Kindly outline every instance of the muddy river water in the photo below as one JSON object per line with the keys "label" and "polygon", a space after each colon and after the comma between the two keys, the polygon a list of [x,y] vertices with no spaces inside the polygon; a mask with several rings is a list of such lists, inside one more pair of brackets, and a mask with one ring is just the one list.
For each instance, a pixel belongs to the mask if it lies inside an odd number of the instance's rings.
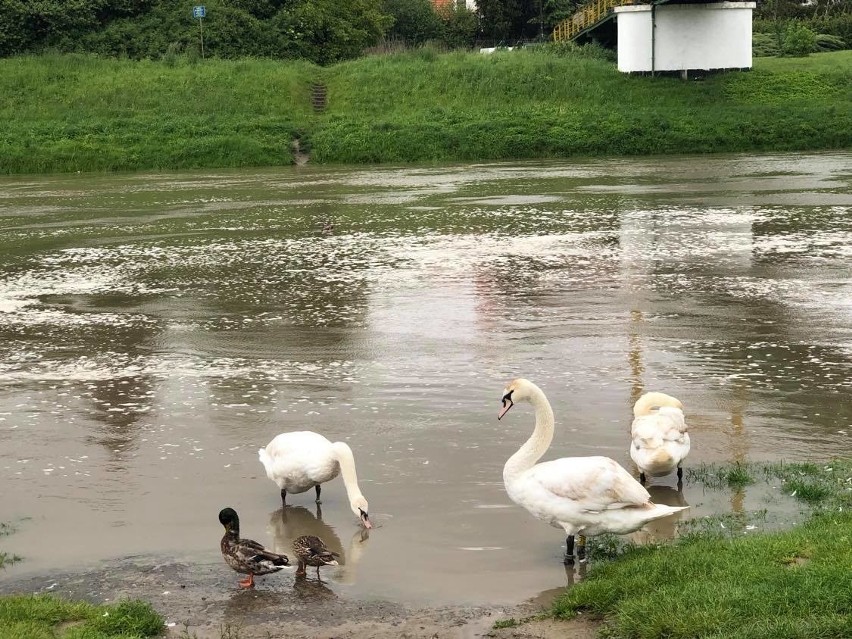
{"label": "muddy river water", "polygon": [[[564,585],[575,577],[561,565],[564,537],[510,502],[502,485],[502,465],[532,431],[533,411],[519,407],[498,423],[500,391],[512,377],[525,376],[541,385],[554,406],[558,429],[546,459],[569,455],[606,454],[633,470],[627,450],[631,403],[645,390],[663,390],[683,400],[694,445],[686,466],[750,460],[821,460],[852,451],[852,154],[834,154],[690,157],[396,168],[294,168],[161,174],[14,177],[0,178],[0,519],[16,529],[0,539],[0,549],[24,558],[0,574],[3,582],[58,570],[87,569],[134,556],[221,570],[221,588],[234,588],[237,576],[220,560],[218,510],[227,505],[239,510],[244,534],[285,552],[297,534],[316,533],[345,554],[345,565],[327,572],[327,586],[340,596],[429,605],[515,602]],[[340,478],[324,487],[320,514],[310,494],[294,496],[285,512],[256,452],[280,431],[310,429],[350,443],[376,528],[365,536],[349,510]],[[687,480],[682,493],[665,477],[652,492],[662,502],[690,504],[683,519],[767,506],[757,489],[733,496]],[[675,521],[655,533],[674,535]]]}

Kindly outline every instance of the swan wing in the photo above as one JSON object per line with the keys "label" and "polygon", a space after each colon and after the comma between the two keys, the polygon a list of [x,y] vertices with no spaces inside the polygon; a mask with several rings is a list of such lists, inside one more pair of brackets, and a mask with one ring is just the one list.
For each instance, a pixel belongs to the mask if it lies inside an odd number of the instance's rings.
{"label": "swan wing", "polygon": [[331,442],[321,435],[310,431],[297,431],[279,434],[265,448],[258,451],[260,461],[264,465],[268,477],[291,492],[301,492],[335,477],[338,471],[338,464],[333,452]]}
{"label": "swan wing", "polygon": [[586,511],[602,511],[646,504],[651,499],[648,491],[630,475],[628,471],[612,459],[605,457],[577,457],[564,458],[536,465],[529,471],[529,479],[536,482],[551,495],[576,502]]}
{"label": "swan wing", "polygon": [[682,442],[688,430],[683,413],[680,409],[672,407],[663,407],[654,413],[637,417],[633,422],[631,428],[632,439],[636,447],[659,447],[665,442],[673,441]]}

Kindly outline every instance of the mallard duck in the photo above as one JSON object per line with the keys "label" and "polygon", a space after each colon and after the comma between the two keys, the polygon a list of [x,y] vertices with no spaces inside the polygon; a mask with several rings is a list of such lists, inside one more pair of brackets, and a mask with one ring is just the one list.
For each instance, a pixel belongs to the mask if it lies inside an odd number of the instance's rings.
{"label": "mallard duck", "polygon": [[254,588],[254,576],[269,574],[280,570],[290,564],[287,556],[269,551],[257,542],[249,539],[241,539],[239,533],[239,519],[235,510],[231,508],[223,508],[219,514],[219,520],[226,530],[220,545],[222,554],[227,564],[238,573],[248,574],[247,579],[238,581],[240,588]]}
{"label": "mallard duck", "polygon": [[282,505],[286,507],[287,492],[298,494],[314,488],[316,492],[316,503],[321,504],[321,484],[329,481],[341,474],[349,498],[351,510],[366,529],[372,527],[368,514],[368,503],[359,488],[352,449],[344,442],[333,443],[320,434],[309,431],[297,431],[279,434],[264,448],[259,449],[259,458],[265,469],[268,477],[278,485],[282,499]]}
{"label": "mallard duck", "polygon": [[306,566],[312,566],[317,568],[317,578],[320,578],[319,567],[327,565],[338,565],[336,558],[339,554],[328,549],[320,538],[310,535],[304,535],[297,538],[293,541],[293,546],[294,552],[299,561],[299,565],[296,572],[297,577],[306,575]]}
{"label": "mallard duck", "polygon": [[640,482],[644,484],[647,476],[657,477],[666,475],[676,470],[679,486],[681,485],[683,471],[681,465],[690,450],[690,439],[680,400],[661,392],[649,392],[641,396],[634,406],[634,420],[631,427],[632,442],[629,454],[640,470]]}
{"label": "mallard duck", "polygon": [[505,464],[503,474],[506,491],[512,500],[525,508],[535,517],[564,530],[567,536],[565,563],[573,563],[574,535],[579,537],[577,556],[582,562],[585,558],[585,537],[605,533],[624,534],[637,530],[647,523],[685,509],[651,502],[649,493],[629,472],[612,459],[600,456],[563,458],[536,464],[550,446],[554,432],[554,416],[551,406],[542,390],[528,380],[520,378],[511,382],[503,391],[499,420],[518,402],[528,402],[535,408],[535,426],[532,436]]}

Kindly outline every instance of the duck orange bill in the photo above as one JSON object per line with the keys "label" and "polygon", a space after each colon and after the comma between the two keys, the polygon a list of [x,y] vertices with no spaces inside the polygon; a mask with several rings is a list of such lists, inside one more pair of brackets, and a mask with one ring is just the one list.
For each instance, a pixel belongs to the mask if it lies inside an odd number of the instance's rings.
{"label": "duck orange bill", "polygon": [[498,420],[500,420],[509,410],[513,405],[513,402],[509,399],[503,399],[503,406],[500,410],[498,414]]}

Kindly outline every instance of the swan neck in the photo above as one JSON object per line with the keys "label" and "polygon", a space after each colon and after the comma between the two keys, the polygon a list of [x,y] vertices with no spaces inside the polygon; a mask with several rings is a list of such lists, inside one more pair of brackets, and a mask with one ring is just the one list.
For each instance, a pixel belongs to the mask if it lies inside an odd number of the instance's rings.
{"label": "swan neck", "polygon": [[353,454],[351,448],[346,444],[342,442],[335,442],[334,447],[335,455],[339,464],[341,474],[350,502],[352,502],[356,497],[364,497],[359,487]]}
{"label": "swan neck", "polygon": [[507,462],[504,468],[504,478],[511,478],[526,470],[531,469],[547,450],[552,442],[554,430],[554,415],[550,404],[545,395],[540,389],[536,389],[529,399],[535,410],[535,427],[531,436]]}

